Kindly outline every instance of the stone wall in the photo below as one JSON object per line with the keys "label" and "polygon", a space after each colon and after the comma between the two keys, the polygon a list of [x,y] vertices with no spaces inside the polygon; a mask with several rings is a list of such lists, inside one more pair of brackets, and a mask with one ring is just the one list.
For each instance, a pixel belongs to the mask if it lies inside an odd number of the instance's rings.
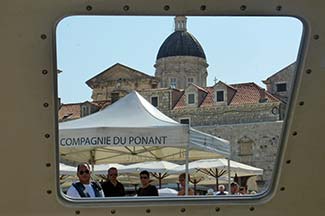
{"label": "stone wall", "polygon": [[157,108],[162,112],[166,114],[172,107],[172,102],[171,95],[173,90],[171,89],[167,89],[159,89],[153,90],[155,89],[148,90],[144,90],[140,92],[139,92],[147,101],[151,103],[151,97],[158,97],[158,106]]}
{"label": "stone wall", "polygon": [[170,78],[177,78],[177,83],[175,87],[179,89],[185,89],[188,85],[188,78],[193,78],[193,83],[202,87],[206,87],[207,83],[206,78],[207,80],[207,69],[208,65],[205,59],[197,57],[187,56],[172,56],[174,57],[169,57],[158,59],[155,65],[156,70],[155,77],[160,78],[160,87],[165,88],[170,87]]}
{"label": "stone wall", "polygon": [[279,120],[279,114],[278,112],[280,103],[262,103],[258,104],[249,104],[237,106],[227,106],[203,107],[197,107],[189,108],[189,107],[181,109],[172,110],[164,113],[176,120],[183,117],[190,117],[192,126],[200,126],[204,125],[206,126],[210,125],[231,124],[249,123],[254,122],[275,121]]}
{"label": "stone wall", "polygon": [[134,90],[139,91],[153,88],[153,85],[156,85],[157,82],[155,80],[148,78],[143,78],[139,79],[126,79],[107,81],[100,84],[100,85],[93,89],[92,95],[92,99],[95,101],[106,100],[111,100],[111,94],[116,92],[120,94],[120,97],[124,96]]}
{"label": "stone wall", "polygon": [[193,127],[199,130],[225,139],[230,141],[231,147],[231,159],[240,162],[260,168],[264,170],[262,178],[258,178],[259,182],[265,184],[259,184],[259,190],[261,190],[267,186],[270,182],[274,165],[277,157],[283,122],[281,121],[276,121],[272,122],[263,122],[243,124],[216,125],[206,126],[201,126]]}
{"label": "stone wall", "polygon": [[[267,87],[267,91],[276,96],[284,100],[285,101],[287,101],[292,89],[293,81],[296,70],[296,63],[294,63],[281,70],[272,76],[270,77],[265,81],[263,82],[265,83]],[[277,84],[281,84],[282,83],[286,83],[287,87],[287,91],[281,92],[277,92]]]}

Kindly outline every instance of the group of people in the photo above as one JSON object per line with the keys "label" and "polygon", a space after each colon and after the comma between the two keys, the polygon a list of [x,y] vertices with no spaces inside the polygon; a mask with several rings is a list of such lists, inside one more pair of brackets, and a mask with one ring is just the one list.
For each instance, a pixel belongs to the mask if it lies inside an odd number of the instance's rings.
{"label": "group of people", "polygon": [[[238,183],[234,182],[230,185],[230,195],[243,195],[248,194],[247,187],[243,187],[238,185]],[[207,193],[207,195],[227,195],[229,194],[226,190],[225,192],[225,186],[223,185],[219,185],[218,190],[217,192],[214,192],[213,189],[209,189]]]}
{"label": "group of people", "polygon": [[[67,192],[67,196],[74,198],[95,197],[117,197],[126,195],[124,187],[122,183],[117,180],[118,174],[118,170],[113,167],[108,170],[107,177],[107,181],[100,184],[95,181],[91,181],[91,173],[90,168],[88,164],[79,164],[77,167],[77,176],[79,180],[71,185]],[[150,184],[150,175],[148,171],[141,171],[140,174],[140,181],[142,185],[137,191],[137,196],[158,196],[158,191],[156,187]]]}
{"label": "group of people", "polygon": [[[117,180],[118,174],[117,168],[112,167],[108,169],[106,181],[100,184],[97,182],[91,180],[91,172],[89,164],[85,163],[77,165],[77,176],[79,181],[73,183],[69,188],[67,192],[67,196],[74,198],[101,197],[120,197],[126,195],[124,185]],[[155,186],[150,184],[150,175],[148,171],[145,170],[140,172],[139,176],[140,178],[141,186],[136,192],[136,196],[159,196],[158,190]],[[179,176],[180,189],[177,196],[184,196],[186,193],[186,174],[182,172]],[[231,194],[236,195],[241,195],[240,188],[237,183],[231,183]],[[216,193],[213,192],[209,194],[209,190],[207,195],[227,195],[224,185],[219,185],[219,191]],[[195,195],[195,191],[189,187],[187,195]],[[190,176],[187,177],[190,179]]]}

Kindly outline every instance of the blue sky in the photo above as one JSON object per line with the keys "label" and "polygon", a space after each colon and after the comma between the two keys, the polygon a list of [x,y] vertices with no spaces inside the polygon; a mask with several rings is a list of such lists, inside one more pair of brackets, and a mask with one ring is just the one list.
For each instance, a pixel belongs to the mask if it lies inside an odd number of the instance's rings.
{"label": "blue sky", "polygon": [[[91,100],[91,89],[84,83],[89,79],[109,67],[118,62],[154,76],[155,69],[154,65],[159,48],[163,42],[174,30],[174,17],[112,16],[74,16],[63,19],[58,25],[56,34],[57,40],[57,56],[58,68],[64,72],[59,75],[58,87],[59,95],[63,103],[79,102]],[[208,64],[208,85],[214,85],[214,77],[229,84],[247,82],[255,82],[260,86],[265,87],[261,81],[291,63],[297,58],[303,27],[299,20],[286,17],[188,17],[187,24],[187,29],[195,36],[202,46],[205,52]]]}

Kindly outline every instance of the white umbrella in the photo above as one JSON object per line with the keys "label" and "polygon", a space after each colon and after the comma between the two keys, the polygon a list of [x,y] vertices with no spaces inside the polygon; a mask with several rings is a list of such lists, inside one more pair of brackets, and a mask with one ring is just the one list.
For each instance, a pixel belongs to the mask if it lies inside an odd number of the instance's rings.
{"label": "white umbrella", "polygon": [[72,166],[67,165],[62,163],[60,163],[59,166],[60,175],[76,175],[76,172],[77,168]]}
{"label": "white umbrella", "polygon": [[123,172],[140,172],[144,170],[146,170],[149,172],[162,173],[166,173],[170,171],[170,170],[174,170],[175,168],[179,166],[179,164],[173,163],[166,161],[147,161],[145,162],[137,163],[125,166],[123,169]]}
{"label": "white umbrella", "polygon": [[[216,187],[218,187],[219,182],[219,177],[220,177],[228,172],[228,179],[229,179],[231,175],[233,177],[237,175],[238,176],[247,176],[262,175],[263,173],[263,169],[258,168],[241,163],[234,161],[226,159],[221,158],[219,159],[206,159],[190,162],[188,165],[189,173],[191,173],[197,170],[199,170],[207,175],[209,175],[215,178]],[[181,165],[177,167],[172,171],[169,172],[173,173],[177,173],[184,172],[186,167],[186,165]],[[229,170],[230,172],[227,171]]]}
{"label": "white umbrella", "polygon": [[[189,171],[190,173],[197,170],[198,169],[217,169],[220,171],[224,171],[226,172],[228,168],[228,160],[223,158],[219,158],[221,159],[205,159],[194,161],[189,163]],[[262,175],[263,173],[263,169],[258,168],[241,163],[231,160],[230,161],[230,174],[233,178],[235,175],[240,176],[245,176]],[[170,171],[172,173],[180,173],[185,171],[185,165],[181,165],[177,167]]]}
{"label": "white umbrella", "polygon": [[161,188],[161,180],[168,176],[168,172],[179,166],[178,164],[173,163],[166,161],[146,161],[148,162],[143,162],[129,165],[124,168],[123,171],[123,172],[128,173],[135,173],[135,172],[139,173],[144,170],[145,170],[152,173],[153,177],[157,178],[159,183],[159,188]]}
{"label": "white umbrella", "polygon": [[126,166],[118,163],[111,163],[109,164],[102,164],[94,165],[94,167],[93,174],[98,175],[106,175],[108,170],[109,169],[113,167],[117,169],[119,173],[123,173],[125,168],[126,168]]}
{"label": "white umbrella", "polygon": [[178,192],[175,190],[171,188],[165,188],[161,189],[158,189],[158,192],[159,196],[177,196]]}

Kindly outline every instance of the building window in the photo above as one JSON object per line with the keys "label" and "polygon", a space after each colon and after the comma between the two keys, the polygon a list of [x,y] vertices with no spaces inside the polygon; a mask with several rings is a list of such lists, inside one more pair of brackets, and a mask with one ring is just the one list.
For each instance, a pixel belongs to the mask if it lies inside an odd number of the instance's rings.
{"label": "building window", "polygon": [[176,88],[177,79],[175,78],[170,78],[170,87],[172,88]]}
{"label": "building window", "polygon": [[188,118],[182,118],[184,119],[180,119],[180,123],[183,124],[188,124],[189,125],[190,123],[190,119]]}
{"label": "building window", "polygon": [[286,83],[278,83],[280,84],[276,84],[276,91],[279,92],[286,92],[287,91],[287,87]]}
{"label": "building window", "polygon": [[224,101],[224,91],[217,91],[216,94],[216,101],[218,102],[220,102]]}
{"label": "building window", "polygon": [[151,84],[152,89],[156,89],[158,87],[157,83],[152,83],[154,84]]}
{"label": "building window", "polygon": [[187,81],[188,85],[192,83],[194,83],[194,78],[192,77],[188,77]]}
{"label": "building window", "polygon": [[86,106],[82,106],[82,111],[81,115],[82,117],[86,116],[90,114],[89,112],[89,108]]}
{"label": "building window", "polygon": [[118,99],[119,101],[119,93],[111,93],[111,103],[113,103],[117,101]]}
{"label": "building window", "polygon": [[158,97],[156,96],[152,97],[151,98],[151,103],[154,107],[158,107]]}
{"label": "building window", "polygon": [[188,94],[188,104],[194,104],[195,102],[195,95],[193,94]]}
{"label": "building window", "polygon": [[249,138],[245,136],[241,138],[238,142],[239,146],[239,150],[238,155],[243,156],[249,156],[253,155],[253,147],[254,141]]}

